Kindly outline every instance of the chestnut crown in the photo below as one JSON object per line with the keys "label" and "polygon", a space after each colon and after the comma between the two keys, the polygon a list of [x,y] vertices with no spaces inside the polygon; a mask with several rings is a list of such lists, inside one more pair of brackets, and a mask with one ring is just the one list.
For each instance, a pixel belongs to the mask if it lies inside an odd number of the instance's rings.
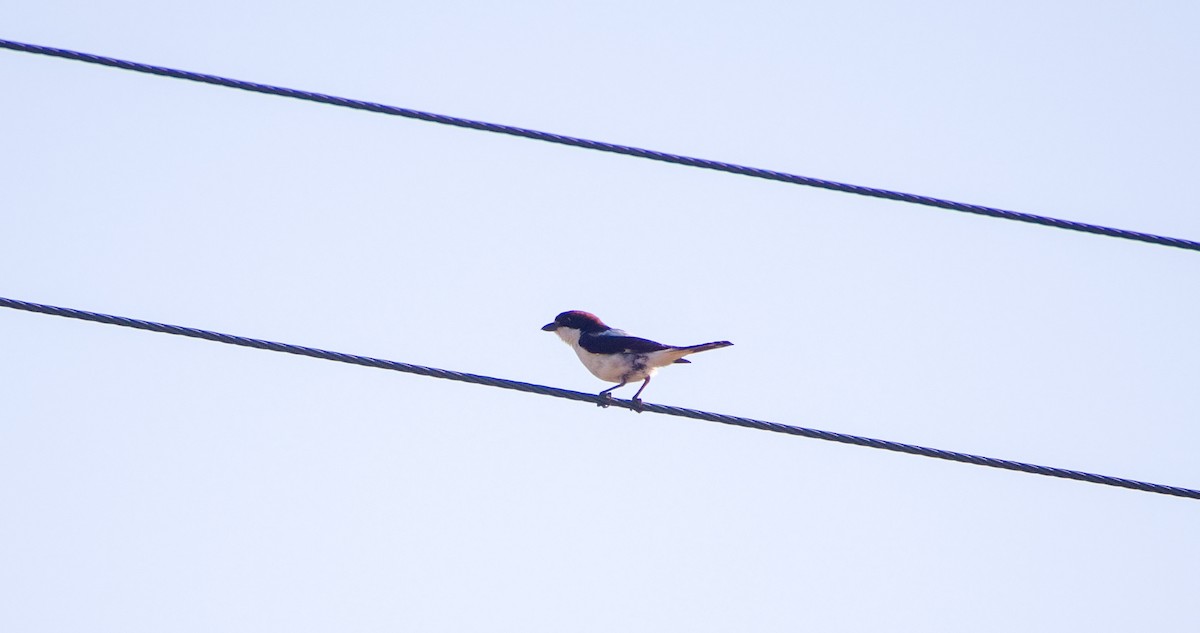
{"label": "chestnut crown", "polygon": [[563,327],[575,329],[585,332],[609,329],[599,318],[589,312],[578,310],[573,310],[558,314],[554,321],[542,327],[543,331],[553,331]]}

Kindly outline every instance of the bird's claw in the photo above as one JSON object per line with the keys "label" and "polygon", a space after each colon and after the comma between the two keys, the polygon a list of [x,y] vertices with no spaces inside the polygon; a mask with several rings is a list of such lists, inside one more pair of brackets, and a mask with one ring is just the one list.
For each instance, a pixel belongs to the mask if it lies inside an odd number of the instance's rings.
{"label": "bird's claw", "polygon": [[635,398],[630,401],[632,406],[631,406],[630,410],[635,412],[640,413],[644,411],[643,401],[639,398]]}
{"label": "bird's claw", "polygon": [[599,394],[601,401],[597,403],[597,406],[604,408],[608,408],[613,400],[613,396],[609,393],[606,392]]}

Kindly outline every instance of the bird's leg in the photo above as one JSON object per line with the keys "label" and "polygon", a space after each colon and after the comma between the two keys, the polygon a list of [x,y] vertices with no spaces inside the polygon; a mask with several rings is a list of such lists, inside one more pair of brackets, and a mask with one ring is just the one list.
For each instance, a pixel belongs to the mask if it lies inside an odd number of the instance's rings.
{"label": "bird's leg", "polygon": [[642,401],[639,396],[650,382],[650,378],[648,375],[645,379],[642,385],[632,399],[634,406],[634,410],[640,413],[643,409],[642,405]]}
{"label": "bird's leg", "polygon": [[627,384],[626,380],[622,379],[622,381],[617,385],[603,391],[598,394],[604,401],[598,403],[598,406],[606,409],[613,398],[611,392]]}

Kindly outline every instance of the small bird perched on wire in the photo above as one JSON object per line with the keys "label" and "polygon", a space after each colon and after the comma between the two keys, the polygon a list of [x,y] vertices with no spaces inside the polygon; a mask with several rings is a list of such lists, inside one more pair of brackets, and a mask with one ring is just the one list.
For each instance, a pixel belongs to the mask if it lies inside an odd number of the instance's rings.
{"label": "small bird perched on wire", "polygon": [[[640,396],[659,368],[676,363],[691,363],[683,357],[691,354],[734,345],[728,341],[719,341],[684,347],[670,346],[646,339],[631,336],[621,330],[609,327],[593,314],[578,309],[558,314],[554,321],[543,326],[541,330],[553,332],[572,347],[586,368],[600,380],[620,383],[597,394],[611,401],[611,392],[631,382],[642,380],[642,385],[631,400],[640,411],[641,401]],[[608,403],[600,403],[603,408]]]}

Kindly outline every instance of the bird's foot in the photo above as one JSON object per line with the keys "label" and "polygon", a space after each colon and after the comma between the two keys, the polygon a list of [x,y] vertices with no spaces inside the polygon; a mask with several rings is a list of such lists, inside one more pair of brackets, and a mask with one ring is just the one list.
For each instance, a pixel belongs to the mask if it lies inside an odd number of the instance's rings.
{"label": "bird's foot", "polygon": [[614,399],[610,392],[602,392],[598,394],[601,399],[601,401],[596,405],[602,408],[608,408]]}
{"label": "bird's foot", "polygon": [[644,406],[643,401],[639,398],[635,398],[630,401],[632,405],[630,410],[635,412],[640,413],[644,411]]}

